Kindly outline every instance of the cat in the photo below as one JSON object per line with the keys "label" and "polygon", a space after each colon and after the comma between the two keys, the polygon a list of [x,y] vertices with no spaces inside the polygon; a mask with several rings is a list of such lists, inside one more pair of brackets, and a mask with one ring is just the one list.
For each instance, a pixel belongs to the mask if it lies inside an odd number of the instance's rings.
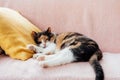
{"label": "cat", "polygon": [[75,32],[68,32],[57,34],[51,32],[51,28],[49,27],[48,29],[42,32],[37,32],[33,31],[32,34],[32,36],[34,40],[37,45],[29,44],[27,47],[27,48],[36,52],[38,54],[34,54],[33,57],[34,58],[38,60],[39,60],[39,64],[43,67],[49,67],[56,66],[69,63],[76,62],[89,62],[92,66],[94,70],[96,75],[96,79],[94,80],[104,80],[104,73],[102,67],[99,62],[99,60],[101,60],[103,56],[101,51],[97,43],[93,40],[87,37],[82,34]]}

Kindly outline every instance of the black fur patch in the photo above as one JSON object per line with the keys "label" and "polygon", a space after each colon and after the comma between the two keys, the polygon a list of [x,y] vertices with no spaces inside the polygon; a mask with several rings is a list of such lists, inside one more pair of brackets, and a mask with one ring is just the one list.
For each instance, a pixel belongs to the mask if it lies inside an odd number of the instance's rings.
{"label": "black fur patch", "polygon": [[102,67],[98,61],[96,60],[94,60],[92,64],[90,65],[92,65],[94,70],[96,74],[96,79],[94,80],[104,80],[104,73]]}
{"label": "black fur patch", "polygon": [[[96,44],[97,43],[92,40],[83,36],[83,37],[78,38],[78,39],[76,40],[81,42],[81,45],[77,48],[71,49],[74,54],[75,58],[76,56],[76,61],[88,61],[93,54],[99,49],[97,44]],[[92,41],[94,44],[89,44],[89,41]]]}
{"label": "black fur patch", "polygon": [[65,37],[63,40],[64,40],[71,37],[76,36],[82,36],[82,34],[78,33],[72,33],[74,34],[69,34],[66,36]]}
{"label": "black fur patch", "polygon": [[54,34],[46,32],[47,31],[45,31],[37,33],[37,35],[32,37],[34,37],[34,40],[36,44],[39,44],[42,43],[37,40],[42,36],[40,35],[43,35],[48,37],[48,40],[52,39],[50,38],[54,36]]}

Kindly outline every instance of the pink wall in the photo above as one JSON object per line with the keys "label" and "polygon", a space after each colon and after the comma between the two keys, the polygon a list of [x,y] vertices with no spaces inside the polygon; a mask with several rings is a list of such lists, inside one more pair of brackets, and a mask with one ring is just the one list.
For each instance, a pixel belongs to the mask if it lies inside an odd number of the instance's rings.
{"label": "pink wall", "polygon": [[120,11],[120,0],[0,0],[0,6],[12,8],[18,11],[27,18],[33,23],[37,26],[44,30],[45,29],[49,26],[51,26],[55,32],[75,31],[78,32],[85,34],[90,37],[91,37],[97,41],[103,51],[120,52]]}

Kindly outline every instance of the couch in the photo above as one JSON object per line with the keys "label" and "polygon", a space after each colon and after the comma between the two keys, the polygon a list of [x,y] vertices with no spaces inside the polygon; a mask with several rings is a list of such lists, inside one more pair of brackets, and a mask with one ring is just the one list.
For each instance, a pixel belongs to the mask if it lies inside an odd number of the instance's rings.
{"label": "couch", "polygon": [[[96,41],[99,45],[103,53],[103,58],[100,62],[104,70],[105,76],[105,80],[120,80],[120,28],[120,1],[118,0],[36,0],[38,1],[32,0],[0,0],[0,7],[7,7],[18,11],[19,12],[39,28],[43,30],[44,30],[48,27],[51,27],[53,31],[54,32],[58,33],[71,31],[74,32],[79,32],[84,34],[90,37]],[[25,61],[18,60],[12,59],[8,56],[0,55],[0,80],[94,80],[95,76],[94,72],[89,63],[87,62],[83,62],[67,64],[66,65],[48,68],[41,68],[35,60],[31,58]]]}

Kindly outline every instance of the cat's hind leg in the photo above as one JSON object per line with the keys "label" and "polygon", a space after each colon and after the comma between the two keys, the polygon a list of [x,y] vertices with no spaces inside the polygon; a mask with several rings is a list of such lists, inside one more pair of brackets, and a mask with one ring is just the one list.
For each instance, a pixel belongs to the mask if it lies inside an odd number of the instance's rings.
{"label": "cat's hind leg", "polygon": [[75,58],[73,54],[70,50],[66,48],[67,49],[64,49],[60,51],[55,54],[46,56],[45,59],[47,59],[43,61],[39,61],[40,66],[43,67],[49,67],[61,65],[73,62],[74,60],[75,62]]}

